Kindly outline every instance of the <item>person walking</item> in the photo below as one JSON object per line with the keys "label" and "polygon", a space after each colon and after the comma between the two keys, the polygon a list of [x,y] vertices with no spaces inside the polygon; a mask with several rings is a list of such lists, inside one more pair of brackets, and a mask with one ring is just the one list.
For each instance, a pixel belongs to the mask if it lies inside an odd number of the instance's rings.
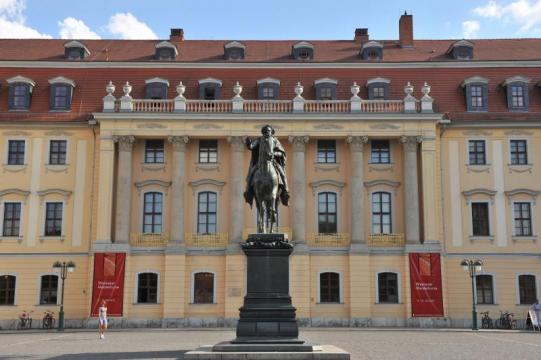
{"label": "person walking", "polygon": [[107,301],[103,300],[100,307],[99,308],[99,329],[100,339],[104,339],[105,335],[105,332],[107,328],[107,311],[106,302]]}
{"label": "person walking", "polygon": [[534,330],[536,325],[539,329],[541,326],[541,304],[540,304],[538,299],[537,298],[535,302],[531,307],[532,312],[535,314],[536,319],[535,320],[534,322],[532,318],[532,325],[534,325]]}

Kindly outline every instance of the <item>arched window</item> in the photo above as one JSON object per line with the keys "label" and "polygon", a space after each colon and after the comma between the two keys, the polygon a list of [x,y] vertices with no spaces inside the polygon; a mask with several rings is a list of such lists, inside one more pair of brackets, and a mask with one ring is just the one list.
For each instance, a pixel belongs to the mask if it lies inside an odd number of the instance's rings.
{"label": "arched window", "polygon": [[163,195],[158,192],[149,192],[144,194],[144,210],[143,233],[148,233],[158,234],[162,233],[162,219]]}
{"label": "arched window", "polygon": [[0,275],[0,305],[14,305],[15,303],[16,276],[10,275]]}
{"label": "arched window", "polygon": [[391,201],[391,194],[387,192],[376,192],[372,194],[372,234],[388,234],[392,233],[392,224]]}
{"label": "arched window", "polygon": [[158,274],[154,273],[147,272],[138,274],[137,303],[157,303],[158,295]]}
{"label": "arched window", "polygon": [[145,99],[152,99],[156,100],[167,99],[167,93],[169,85],[169,81],[161,78],[153,78],[145,81]]}
{"label": "arched window", "polygon": [[335,272],[325,272],[320,274],[319,278],[320,284],[319,291],[320,289],[320,303],[340,303],[340,274]]}
{"label": "arched window", "polygon": [[207,304],[214,303],[214,274],[209,272],[199,272],[194,274],[193,279],[193,303],[198,304]]}
{"label": "arched window", "polygon": [[58,77],[49,80],[50,88],[49,97],[49,110],[70,110],[71,106],[73,91],[75,84],[73,80],[63,77]]}
{"label": "arched window", "polygon": [[40,297],[39,301],[40,305],[56,305],[58,297],[58,275],[41,275]]}
{"label": "arched window", "polygon": [[330,192],[324,192],[318,194],[318,233],[322,234],[326,234],[337,233],[337,198],[336,193]]}
{"label": "arched window", "polygon": [[197,230],[198,234],[213,234],[217,232],[217,194],[214,192],[200,192],[198,195],[198,211]]}
{"label": "arched window", "polygon": [[399,303],[398,292],[399,292],[398,285],[398,277],[396,273],[390,272],[383,272],[378,274],[378,303]]}
{"label": "arched window", "polygon": [[537,298],[536,279],[535,275],[519,275],[518,279],[519,287],[519,298],[520,304],[529,305],[534,303]]}
{"label": "arched window", "polygon": [[494,304],[493,275],[476,275],[476,284],[477,304]]}

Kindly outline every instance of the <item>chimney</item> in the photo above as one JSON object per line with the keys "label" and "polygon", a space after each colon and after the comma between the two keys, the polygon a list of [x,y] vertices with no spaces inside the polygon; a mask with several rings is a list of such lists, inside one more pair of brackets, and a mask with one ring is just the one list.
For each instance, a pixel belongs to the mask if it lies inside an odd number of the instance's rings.
{"label": "chimney", "polygon": [[368,29],[366,28],[356,28],[355,30],[355,34],[354,41],[357,43],[363,43],[368,42],[369,38]]}
{"label": "chimney", "polygon": [[170,41],[180,42],[184,41],[184,30],[181,28],[172,28],[170,32]]}
{"label": "chimney", "polygon": [[406,11],[400,18],[399,23],[399,39],[401,47],[413,47],[413,15],[408,15]]}

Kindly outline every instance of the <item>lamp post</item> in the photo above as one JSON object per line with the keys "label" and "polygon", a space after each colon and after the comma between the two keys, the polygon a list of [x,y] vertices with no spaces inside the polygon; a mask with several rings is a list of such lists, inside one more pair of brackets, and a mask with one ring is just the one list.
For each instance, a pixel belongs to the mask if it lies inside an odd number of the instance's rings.
{"label": "lamp post", "polygon": [[476,291],[474,283],[474,279],[476,275],[482,271],[483,262],[478,259],[463,259],[460,264],[464,270],[469,272],[469,275],[471,279],[472,295],[472,330],[478,330],[477,320],[476,305]]}
{"label": "lamp post", "polygon": [[58,325],[58,331],[64,331],[64,311],[63,307],[64,303],[64,282],[67,277],[67,273],[75,271],[75,265],[74,261],[64,262],[57,261],[52,265],[54,272],[60,274],[61,280],[62,280],[61,285],[61,301],[59,314]]}

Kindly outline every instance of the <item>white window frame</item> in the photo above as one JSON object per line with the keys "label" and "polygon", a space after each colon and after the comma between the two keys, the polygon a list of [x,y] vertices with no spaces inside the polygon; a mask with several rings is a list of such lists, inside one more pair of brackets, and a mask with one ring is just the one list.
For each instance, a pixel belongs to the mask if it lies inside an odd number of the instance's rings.
{"label": "white window frame", "polygon": [[[161,281],[160,272],[152,269],[145,269],[136,272],[134,282],[133,304],[136,305],[158,305],[160,304],[161,296],[160,297],[161,289]],[[157,298],[156,303],[139,303],[138,300],[138,291],[139,287],[138,278],[140,274],[144,274],[145,273],[152,273],[157,275]]]}
{"label": "white window frame", "polygon": [[[6,138],[5,139],[5,148],[4,155],[5,153],[4,162],[4,166],[16,167],[19,166],[24,166],[28,165],[28,139],[25,137],[8,137]],[[20,140],[24,141],[24,159],[23,164],[16,165],[12,164],[8,164],[9,154],[9,142],[12,141],[22,141]]]}
{"label": "white window frame", "polygon": [[[464,139],[466,140],[465,144],[466,162],[467,166],[477,167],[490,166],[491,166],[490,152],[489,148],[490,142],[487,138],[483,137],[472,137]],[[485,159],[486,163],[484,164],[471,164],[470,162],[469,151],[469,142],[471,141],[484,141],[485,145]]]}
{"label": "white window frame", "polygon": [[[69,165],[69,155],[70,151],[69,150],[70,142],[68,138],[64,137],[52,137],[47,139],[47,149],[46,154],[45,165],[50,166],[56,166],[60,167]],[[66,163],[64,164],[50,164],[50,159],[51,141],[66,141]]]}
{"label": "white window frame", "polygon": [[394,190],[390,190],[381,188],[375,188],[369,192],[370,219],[369,220],[370,231],[369,234],[375,235],[372,230],[373,230],[372,224],[373,216],[373,193],[384,192],[390,194],[391,202],[391,234],[397,233],[395,228],[396,224],[396,213],[395,209],[396,203],[395,199],[396,194]]}
{"label": "white window frame", "polygon": [[[23,223],[24,215],[24,207],[25,201],[15,200],[8,200],[0,199],[0,239],[5,238],[7,239],[12,238],[22,238],[22,230],[25,228],[22,226],[26,225]],[[5,207],[5,203],[19,203],[20,205],[19,232],[17,236],[4,236],[3,233],[4,217]]]}
{"label": "white window frame", "polygon": [[156,189],[150,188],[141,192],[140,200],[139,223],[138,230],[140,230],[136,232],[143,234],[158,234],[156,233],[144,233],[144,215],[145,195],[148,193],[160,193],[162,196],[162,232],[159,234],[164,234],[166,227],[166,218],[165,214],[166,204],[166,192]]}
{"label": "white window frame", "polygon": [[[511,229],[512,231],[512,236],[518,238],[522,239],[535,238],[537,237],[537,233],[535,230],[535,201],[529,200],[517,200],[511,200],[511,210],[510,208],[512,225]],[[530,213],[531,231],[531,235],[517,235],[516,232],[515,226],[514,209],[515,203],[530,203]]]}
{"label": "white window frame", "polygon": [[[479,306],[484,306],[499,305],[498,300],[498,294],[497,289],[496,274],[492,272],[481,272],[476,274],[474,277],[475,297],[475,304]],[[476,276],[477,276],[481,275],[490,275],[492,278],[493,304],[484,304],[478,303],[477,285],[476,280]]]}
{"label": "white window frame", "polygon": [[314,203],[315,207],[315,227],[314,233],[319,235],[319,210],[318,206],[319,194],[324,193],[331,193],[335,194],[336,198],[336,217],[337,234],[341,233],[343,229],[342,224],[341,217],[342,219],[340,208],[340,200],[342,193],[341,189],[336,190],[334,189],[328,189],[318,189],[315,193]]}
{"label": "white window frame", "polygon": [[8,276],[14,276],[15,278],[15,287],[14,300],[13,304],[0,304],[0,308],[17,306],[18,304],[18,296],[19,286],[18,281],[19,283],[18,274],[15,272],[0,272],[0,277],[7,275]]}
{"label": "white window frame", "polygon": [[[317,295],[317,305],[344,305],[343,286],[343,276],[342,271],[335,269],[328,268],[330,269],[320,269],[317,273],[316,283]],[[337,273],[339,277],[339,302],[321,302],[321,289],[320,278],[322,273]]]}
{"label": "white window frame", "polygon": [[[507,150],[508,158],[508,166],[516,167],[525,166],[530,166],[534,165],[532,159],[533,155],[531,147],[531,140],[529,137],[525,136],[512,136],[508,138],[507,142],[508,152]],[[514,140],[522,140],[526,141],[527,159],[528,160],[526,164],[512,164],[511,161],[512,156],[511,153],[511,141]]]}
{"label": "white window frame", "polygon": [[[65,199],[61,200],[46,200],[42,201],[42,218],[41,225],[42,223],[41,235],[42,239],[56,239],[65,237],[66,209],[66,200]],[[45,235],[46,221],[46,211],[48,203],[62,203],[62,215],[61,232],[61,236],[53,236]]]}
{"label": "white window frame", "polygon": [[[494,230],[493,221],[493,212],[492,208],[493,200],[489,199],[485,200],[485,199],[476,200],[468,199],[469,217],[469,235],[471,239],[483,239],[488,238],[492,239],[494,236],[493,228]],[[473,235],[473,212],[472,203],[488,203],[488,212],[489,232],[489,236],[481,235]]]}
{"label": "white window frame", "polygon": [[[217,275],[215,271],[208,269],[198,269],[191,272],[191,284],[190,291],[191,289],[190,298],[190,305],[210,305],[217,304],[216,293],[217,293],[216,289],[217,281]],[[213,302],[211,303],[195,303],[194,299],[195,297],[195,275],[199,273],[209,273],[213,274]]]}
{"label": "white window frame", "polygon": [[536,292],[536,299],[539,299],[540,295],[539,286],[539,277],[536,273],[528,272],[519,272],[521,273],[516,273],[515,279],[516,295],[516,305],[519,306],[530,306],[533,304],[521,304],[520,301],[520,292],[519,277],[523,275],[527,275],[534,276],[535,280]]}
{"label": "white window frame", "polygon": [[42,277],[45,276],[52,275],[57,277],[58,278],[57,299],[56,305],[60,305],[61,296],[60,291],[61,293],[61,281],[62,281],[60,277],[57,273],[51,272],[46,272],[38,275],[37,284],[37,289],[38,289],[36,301],[36,306],[53,306],[53,304],[41,304],[40,302],[41,298],[42,284]]}
{"label": "white window frame", "polygon": [[[393,269],[384,268],[377,271],[375,275],[375,304],[390,305],[397,305],[402,304],[402,280],[400,271]],[[397,275],[398,298],[398,302],[396,303],[380,302],[379,299],[379,275],[383,273],[393,273]]]}

